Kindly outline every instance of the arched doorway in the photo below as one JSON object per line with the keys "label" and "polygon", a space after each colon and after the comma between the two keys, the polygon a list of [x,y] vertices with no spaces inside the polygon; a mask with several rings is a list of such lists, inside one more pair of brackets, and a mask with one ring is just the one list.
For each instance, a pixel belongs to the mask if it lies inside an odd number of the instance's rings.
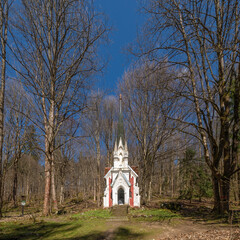
{"label": "arched doorway", "polygon": [[124,203],[124,192],[123,188],[119,188],[118,193],[118,205],[123,205]]}

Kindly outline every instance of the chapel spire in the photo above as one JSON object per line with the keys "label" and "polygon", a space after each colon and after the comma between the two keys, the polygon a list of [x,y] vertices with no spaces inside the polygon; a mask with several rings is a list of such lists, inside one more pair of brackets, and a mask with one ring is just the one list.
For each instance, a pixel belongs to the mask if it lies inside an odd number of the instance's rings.
{"label": "chapel spire", "polygon": [[119,97],[120,106],[118,107],[120,107],[119,111],[121,115],[122,111],[122,96],[121,93]]}
{"label": "chapel spire", "polygon": [[117,146],[119,146],[120,140],[120,138],[124,147],[125,145],[125,139],[124,126],[123,122],[122,107],[122,96],[120,93],[119,100],[119,117],[117,127]]}

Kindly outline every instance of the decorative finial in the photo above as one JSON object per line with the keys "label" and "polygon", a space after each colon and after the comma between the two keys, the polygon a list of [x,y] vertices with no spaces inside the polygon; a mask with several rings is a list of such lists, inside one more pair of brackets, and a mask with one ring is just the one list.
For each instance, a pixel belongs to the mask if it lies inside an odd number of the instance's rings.
{"label": "decorative finial", "polygon": [[120,103],[120,114],[122,111],[122,95],[120,93],[119,97]]}

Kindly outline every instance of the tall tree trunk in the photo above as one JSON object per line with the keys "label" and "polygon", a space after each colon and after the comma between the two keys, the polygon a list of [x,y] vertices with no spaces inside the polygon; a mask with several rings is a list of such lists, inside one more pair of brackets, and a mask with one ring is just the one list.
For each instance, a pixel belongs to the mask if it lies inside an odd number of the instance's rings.
{"label": "tall tree trunk", "polygon": [[18,116],[17,118],[17,129],[15,139],[15,157],[13,167],[14,174],[13,185],[13,192],[12,190],[13,197],[12,195],[13,199],[14,207],[18,206],[17,205],[17,197],[18,179],[18,164],[20,157],[21,159],[21,154],[20,139],[20,132],[18,128],[19,127]]}
{"label": "tall tree trunk", "polygon": [[51,210],[50,205],[51,181],[51,169],[50,152],[50,147],[48,142],[47,133],[48,129],[46,129],[45,144],[45,155],[46,153],[45,160],[45,185],[44,196],[43,213],[46,216],[50,214]]}
{"label": "tall tree trunk", "polygon": [[65,183],[61,182],[60,191],[60,196],[59,203],[61,206],[64,202],[64,184]]}
{"label": "tall tree trunk", "polygon": [[148,190],[148,202],[152,201],[151,200],[152,192],[152,180],[153,174],[151,174],[149,178],[151,179],[149,179]]}
{"label": "tall tree trunk", "polygon": [[237,202],[239,201],[238,196],[239,196],[238,181],[238,175],[236,174],[235,173],[231,180],[231,188],[233,191],[234,201]]}
{"label": "tall tree trunk", "polygon": [[238,171],[237,176],[238,176],[237,180],[238,192],[238,205],[240,205],[240,171]]}
{"label": "tall tree trunk", "polygon": [[18,169],[17,164],[18,160],[16,158],[14,161],[14,174],[13,185],[13,189],[12,194],[13,194],[12,198],[13,198],[14,207],[18,206],[17,205],[17,193],[18,177]]}
{"label": "tall tree trunk", "polygon": [[1,66],[1,77],[0,98],[0,219],[2,216],[3,196],[3,167],[3,152],[4,132],[4,108],[5,88],[6,68],[6,49],[7,39],[8,19],[8,1],[6,0],[4,4],[1,1],[0,8],[0,23],[1,29],[0,27],[1,41],[1,55],[2,59]]}
{"label": "tall tree trunk", "polygon": [[[45,138],[46,136],[45,143],[45,152],[47,155],[47,159],[46,157],[47,164],[45,163],[45,188],[44,211],[44,215],[46,215],[50,214],[51,210],[50,204],[51,204],[50,196],[51,194],[51,188],[52,190],[52,194],[55,194],[54,199],[56,196],[55,192],[54,173],[52,172],[53,168],[52,167],[54,162],[54,158],[55,136],[55,96],[56,92],[55,87],[56,76],[55,74],[56,69],[52,69],[54,70],[50,73],[50,101],[49,112],[48,121],[46,118],[46,103],[44,98],[43,101],[44,114],[45,132],[46,130]],[[51,25],[53,9],[52,2],[48,2],[47,6],[46,6],[49,11],[50,18],[47,20],[48,36],[48,58],[51,66],[53,64],[53,60],[51,50],[52,44],[51,35],[51,31],[52,25]],[[56,206],[56,202],[54,202],[54,209]],[[46,170],[46,165],[47,165],[47,169]]]}
{"label": "tall tree trunk", "polygon": [[[96,140],[97,160],[97,170],[98,178],[98,182],[97,187],[98,185],[97,196],[97,204],[99,208],[101,201],[100,203],[101,198],[100,200],[101,192],[101,179],[100,164],[101,157],[100,150],[100,137],[98,132],[96,138],[97,142]],[[98,130],[99,132],[99,129]]]}
{"label": "tall tree trunk", "polygon": [[230,189],[230,179],[228,178],[224,178],[226,179],[221,179],[220,192],[220,214],[224,214],[229,212],[229,205]]}
{"label": "tall tree trunk", "polygon": [[174,195],[174,161],[172,157],[171,162],[171,196],[173,199]]}
{"label": "tall tree trunk", "polygon": [[56,213],[58,211],[57,198],[56,193],[55,178],[55,174],[54,159],[54,154],[53,157],[51,164],[51,186],[52,194],[53,208]]}
{"label": "tall tree trunk", "polygon": [[93,191],[94,201],[96,201],[96,179],[94,177],[94,182]]}
{"label": "tall tree trunk", "polygon": [[51,184],[51,164],[48,156],[46,156],[45,161],[45,184],[44,197],[43,214],[46,216],[50,214],[50,200]]}
{"label": "tall tree trunk", "polygon": [[146,190],[148,185],[147,184],[147,179],[146,166],[145,168],[146,164],[145,165],[146,160],[144,156],[144,158],[141,162],[140,160],[140,187],[141,203],[143,205],[145,205],[147,201],[147,194]]}
{"label": "tall tree trunk", "polygon": [[147,196],[147,201],[150,202],[151,201],[152,193],[152,177],[150,177],[150,181],[149,181],[147,194],[148,198]]}
{"label": "tall tree trunk", "polygon": [[27,173],[26,182],[26,194],[25,192],[26,196],[26,201],[29,202],[30,198],[29,194],[30,192],[30,187],[29,176],[29,172]]}
{"label": "tall tree trunk", "polygon": [[220,191],[219,181],[214,175],[213,173],[212,176],[213,189],[214,197],[214,204],[213,211],[219,214],[220,214],[221,210],[220,201],[220,194],[219,189]]}
{"label": "tall tree trunk", "polygon": [[51,168],[49,160],[46,157],[45,162],[45,186],[44,195],[44,199],[43,214],[46,216],[50,214],[50,198],[51,182]]}
{"label": "tall tree trunk", "polygon": [[[234,161],[236,162],[236,166],[240,166],[239,147],[239,134],[240,128],[239,124],[240,118],[239,108],[240,104],[240,62],[238,65],[238,71],[237,75],[234,71],[235,77],[235,83],[234,102],[234,117],[233,134],[232,153],[233,162]],[[237,198],[240,205],[240,171],[239,171],[235,174],[236,176],[236,185],[235,185],[238,190],[238,194]]]}
{"label": "tall tree trunk", "polygon": [[159,194],[161,197],[162,193],[162,187],[163,179],[162,181],[163,175],[163,165],[161,161],[160,165],[159,180]]}
{"label": "tall tree trunk", "polygon": [[149,174],[148,189],[148,193],[147,191],[148,197],[148,202],[152,201],[151,200],[152,194],[152,185],[154,170],[154,159],[153,156],[149,162]]}

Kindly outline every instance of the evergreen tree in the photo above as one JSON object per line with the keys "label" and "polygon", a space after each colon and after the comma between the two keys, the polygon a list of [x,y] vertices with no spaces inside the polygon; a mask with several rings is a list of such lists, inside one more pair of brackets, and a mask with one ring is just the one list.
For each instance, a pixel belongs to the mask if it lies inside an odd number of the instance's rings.
{"label": "evergreen tree", "polygon": [[196,158],[196,152],[193,150],[188,148],[185,153],[185,157],[184,158],[180,160],[180,172],[182,179],[181,177],[180,192],[180,198],[185,199],[187,199],[191,201],[192,199],[198,197],[200,202],[203,196],[204,197],[211,197],[212,195],[212,188],[210,175],[208,171],[205,163],[203,160]]}
{"label": "evergreen tree", "polygon": [[29,125],[26,130],[26,139],[24,147],[24,153],[25,153],[32,156],[34,159],[38,159],[39,157],[39,144],[38,137],[36,131],[36,127],[35,129],[34,125]]}

